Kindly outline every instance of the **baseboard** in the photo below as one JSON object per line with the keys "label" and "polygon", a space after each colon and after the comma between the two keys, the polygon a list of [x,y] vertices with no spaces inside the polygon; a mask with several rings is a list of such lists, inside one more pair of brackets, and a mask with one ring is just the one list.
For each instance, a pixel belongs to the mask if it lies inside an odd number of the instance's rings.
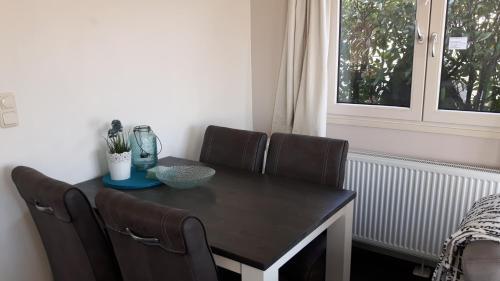
{"label": "baseboard", "polygon": [[366,250],[374,252],[380,254],[389,256],[410,262],[417,264],[423,264],[430,267],[436,267],[437,263],[434,261],[417,257],[402,253],[392,250],[364,243],[357,241],[353,241],[353,247],[355,247]]}

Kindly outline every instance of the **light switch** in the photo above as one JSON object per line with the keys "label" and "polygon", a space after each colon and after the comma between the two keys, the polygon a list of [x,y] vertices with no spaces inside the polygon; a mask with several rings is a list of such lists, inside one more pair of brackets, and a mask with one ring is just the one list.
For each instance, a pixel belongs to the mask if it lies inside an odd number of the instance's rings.
{"label": "light switch", "polygon": [[9,94],[10,95],[3,96],[0,101],[0,106],[1,106],[3,110],[15,110],[15,100],[13,95]]}
{"label": "light switch", "polygon": [[5,113],[2,113],[2,120],[1,120],[3,124],[1,124],[5,127],[12,127],[17,125],[18,123],[18,117],[16,112],[9,112]]}
{"label": "light switch", "polygon": [[9,127],[13,127],[18,125],[18,117],[15,99],[14,95],[11,93],[0,93],[0,127],[7,128]]}

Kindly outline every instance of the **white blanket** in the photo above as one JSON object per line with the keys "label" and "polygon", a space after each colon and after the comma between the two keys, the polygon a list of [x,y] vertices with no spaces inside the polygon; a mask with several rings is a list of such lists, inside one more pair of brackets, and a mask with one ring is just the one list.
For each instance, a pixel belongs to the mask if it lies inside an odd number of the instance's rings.
{"label": "white blanket", "polygon": [[483,198],[475,202],[473,206],[462,221],[457,232],[451,235],[444,244],[440,259],[433,276],[433,281],[458,281],[463,279],[461,259],[463,251],[466,245],[473,241],[482,240],[494,241],[500,243],[500,194],[495,194]]}

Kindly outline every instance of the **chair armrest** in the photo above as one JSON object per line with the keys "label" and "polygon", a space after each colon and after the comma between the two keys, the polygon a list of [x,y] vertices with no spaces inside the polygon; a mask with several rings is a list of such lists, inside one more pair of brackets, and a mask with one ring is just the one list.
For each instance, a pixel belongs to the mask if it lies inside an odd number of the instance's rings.
{"label": "chair armrest", "polygon": [[462,264],[464,275],[466,281],[483,281],[500,280],[500,244],[492,241],[473,241],[465,247],[462,257]]}

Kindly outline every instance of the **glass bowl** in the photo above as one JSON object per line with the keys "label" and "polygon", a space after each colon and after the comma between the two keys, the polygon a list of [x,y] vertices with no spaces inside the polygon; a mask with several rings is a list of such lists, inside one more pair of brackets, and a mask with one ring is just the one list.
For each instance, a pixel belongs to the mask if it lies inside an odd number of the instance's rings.
{"label": "glass bowl", "polygon": [[195,187],[201,185],[205,183],[212,178],[215,174],[215,170],[209,167],[201,166],[192,166],[177,166],[165,167],[159,166],[154,168],[156,177],[158,180],[171,187],[179,189],[186,189]]}

